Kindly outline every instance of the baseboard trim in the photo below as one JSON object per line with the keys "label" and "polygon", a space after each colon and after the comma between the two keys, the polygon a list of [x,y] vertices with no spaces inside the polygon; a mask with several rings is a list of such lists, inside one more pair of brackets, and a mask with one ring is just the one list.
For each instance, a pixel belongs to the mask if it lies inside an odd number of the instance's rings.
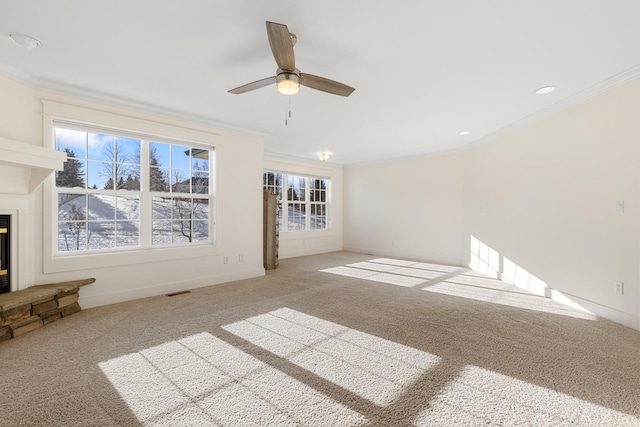
{"label": "baseboard trim", "polygon": [[257,268],[255,269],[204,277],[183,281],[173,282],[130,290],[115,292],[106,294],[94,295],[84,297],[81,295],[79,302],[83,309],[113,304],[133,300],[183,291],[246,279],[264,276],[265,272],[264,268]]}
{"label": "baseboard trim", "polygon": [[466,267],[463,259],[437,256],[429,254],[422,255],[418,257],[414,254],[405,253],[401,251],[392,251],[370,248],[366,248],[351,246],[344,246],[342,250],[350,252],[375,255],[377,256],[392,257],[408,260],[415,260],[421,262],[427,262],[453,266]]}
{"label": "baseboard trim", "polygon": [[333,246],[335,247],[330,247],[316,248],[308,250],[287,252],[279,252],[279,259],[295,258],[295,257],[315,255],[334,252],[341,251],[343,250],[342,246]]}
{"label": "baseboard trim", "polygon": [[562,293],[595,315],[633,329],[640,331],[640,317],[624,312],[587,300],[581,298],[577,296],[564,293]]}

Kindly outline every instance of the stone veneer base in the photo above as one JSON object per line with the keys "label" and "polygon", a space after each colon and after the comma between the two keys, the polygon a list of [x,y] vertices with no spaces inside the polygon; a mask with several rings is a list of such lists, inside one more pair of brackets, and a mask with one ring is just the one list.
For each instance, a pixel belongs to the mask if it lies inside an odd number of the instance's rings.
{"label": "stone veneer base", "polygon": [[80,311],[81,307],[78,302],[79,296],[79,288],[95,282],[95,278],[35,286],[25,289],[0,295],[0,342],[14,338],[39,328],[47,324]]}

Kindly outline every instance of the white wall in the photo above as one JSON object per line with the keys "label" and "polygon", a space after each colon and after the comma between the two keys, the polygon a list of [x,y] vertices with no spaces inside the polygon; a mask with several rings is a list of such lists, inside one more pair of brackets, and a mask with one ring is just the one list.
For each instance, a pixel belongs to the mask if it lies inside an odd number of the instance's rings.
{"label": "white wall", "polygon": [[[640,136],[637,123],[640,116],[640,78],[539,122],[488,143],[465,153],[464,180],[464,227],[466,239],[473,236],[527,271],[595,313],[640,330],[639,312],[640,292],[639,278]],[[614,286],[615,280],[624,281],[624,296],[616,295]],[[616,201],[624,201],[624,213],[616,213]]]}
{"label": "white wall", "polygon": [[282,259],[342,250],[343,222],[342,218],[343,204],[342,190],[343,186],[343,172],[341,167],[319,162],[315,163],[298,161],[270,156],[264,156],[264,170],[320,177],[329,178],[331,183],[330,199],[329,204],[330,216],[329,229],[298,232],[279,232],[279,258]]}
{"label": "white wall", "polygon": [[463,220],[463,185],[462,158],[458,155],[442,155],[380,164],[345,167],[344,175],[344,249],[352,251],[459,265],[464,263],[463,251],[464,241],[462,232]]}
{"label": "white wall", "polygon": [[[46,146],[48,142],[43,142],[43,111],[42,98],[85,108],[92,111],[109,113],[121,118],[157,123],[158,134],[173,129],[177,135],[183,132],[206,135],[215,143],[216,157],[216,222],[217,243],[215,247],[200,251],[191,250],[189,257],[180,260],[168,255],[175,249],[137,257],[139,263],[89,268],[91,262],[69,269],[69,263],[60,267],[45,269],[46,253],[43,248],[50,225],[44,221],[45,197],[44,185],[51,185],[47,182],[25,197],[0,197],[0,210],[11,210],[16,203],[24,205],[28,232],[20,235],[20,264],[29,266],[20,281],[24,286],[93,277],[97,282],[82,289],[80,302],[83,308],[214,284],[243,278],[263,275],[262,258],[262,202],[261,177],[263,157],[261,139],[220,130],[80,100],[49,93],[43,93],[9,79],[0,76],[0,136],[30,144]],[[0,178],[6,167],[0,164]],[[228,265],[222,262],[225,256],[229,259]],[[244,259],[240,263],[240,253]]]}
{"label": "white wall", "polygon": [[[479,263],[488,262],[481,270],[513,282],[515,270],[518,282],[529,281],[532,287],[548,286],[548,295],[560,295],[600,316],[640,330],[640,133],[637,128],[640,106],[640,79],[626,84],[555,115],[462,153],[344,168],[344,250],[464,265],[476,265],[478,260],[471,257],[472,238],[486,251]],[[624,281],[624,295],[617,295],[614,290],[615,281]],[[616,213],[616,201],[624,201],[624,213]]]}

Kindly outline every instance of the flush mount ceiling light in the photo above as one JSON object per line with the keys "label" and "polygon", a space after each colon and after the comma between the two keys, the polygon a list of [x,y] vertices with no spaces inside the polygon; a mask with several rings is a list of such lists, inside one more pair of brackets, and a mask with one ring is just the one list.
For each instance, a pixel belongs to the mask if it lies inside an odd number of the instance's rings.
{"label": "flush mount ceiling light", "polygon": [[464,136],[470,135],[472,133],[469,131],[461,131],[459,134],[459,135]]}
{"label": "flush mount ceiling light", "polygon": [[552,92],[556,89],[554,86],[546,86],[540,88],[535,91],[536,94],[546,94]]}
{"label": "flush mount ceiling light", "polygon": [[328,160],[330,156],[329,155],[328,153],[321,153],[319,154],[318,155],[318,159],[324,162],[324,161]]}
{"label": "flush mount ceiling light", "polygon": [[24,34],[16,33],[11,33],[7,35],[11,40],[20,46],[26,49],[33,49],[37,48],[41,46],[41,42],[30,36]]}

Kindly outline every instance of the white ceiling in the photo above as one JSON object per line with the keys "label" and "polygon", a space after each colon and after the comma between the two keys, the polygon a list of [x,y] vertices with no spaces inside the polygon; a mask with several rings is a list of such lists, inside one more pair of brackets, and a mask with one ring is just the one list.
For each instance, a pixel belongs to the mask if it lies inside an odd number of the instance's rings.
{"label": "white ceiling", "polygon": [[[2,0],[0,10],[0,72],[35,87],[180,118],[264,135],[266,153],[311,160],[320,152],[331,152],[330,163],[351,164],[458,150],[575,103],[640,74],[640,0],[537,0],[366,1],[330,0],[312,2],[289,0],[119,0],[99,1],[73,0]],[[240,95],[226,93],[231,88],[274,75],[277,67],[271,53],[264,25],[267,20],[284,24],[299,37],[295,49],[297,67],[304,72],[337,80],[357,89],[348,99],[303,87],[291,100],[292,118],[284,126],[290,100],[270,86]],[[24,50],[5,36],[11,32],[26,33],[42,42],[41,49]],[[535,88],[556,85],[558,90],[546,95],[534,95]],[[467,137],[458,134],[465,130],[472,132]]]}

